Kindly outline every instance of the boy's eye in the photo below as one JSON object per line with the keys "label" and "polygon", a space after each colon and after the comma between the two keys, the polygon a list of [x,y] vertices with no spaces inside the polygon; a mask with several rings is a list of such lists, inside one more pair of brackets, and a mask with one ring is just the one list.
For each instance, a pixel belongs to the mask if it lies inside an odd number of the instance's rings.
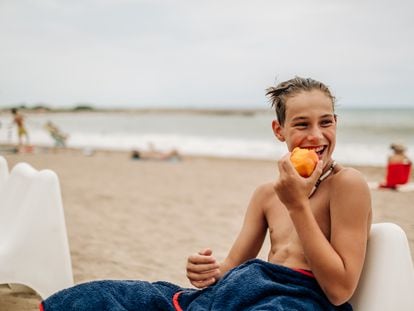
{"label": "boy's eye", "polygon": [[333,122],[332,120],[322,120],[321,123],[322,126],[328,126],[334,123]]}
{"label": "boy's eye", "polygon": [[307,123],[301,122],[302,123],[297,123],[293,125],[296,127],[303,128],[307,126]]}

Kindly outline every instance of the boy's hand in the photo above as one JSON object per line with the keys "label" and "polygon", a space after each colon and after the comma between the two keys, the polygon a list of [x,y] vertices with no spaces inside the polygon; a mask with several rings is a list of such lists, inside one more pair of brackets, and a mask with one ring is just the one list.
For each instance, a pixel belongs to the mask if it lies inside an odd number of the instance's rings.
{"label": "boy's hand", "polygon": [[187,273],[187,277],[192,285],[198,288],[204,288],[209,286],[215,283],[218,279],[220,275],[220,265],[212,255],[212,250],[207,248],[199,252],[188,257],[187,265],[186,267]]}
{"label": "boy's hand", "polygon": [[319,161],[311,176],[307,178],[300,176],[293,166],[290,160],[290,152],[278,161],[279,174],[279,178],[274,185],[274,189],[282,203],[289,209],[297,206],[301,206],[304,202],[308,200],[309,195],[321,174],[323,167],[323,162]]}

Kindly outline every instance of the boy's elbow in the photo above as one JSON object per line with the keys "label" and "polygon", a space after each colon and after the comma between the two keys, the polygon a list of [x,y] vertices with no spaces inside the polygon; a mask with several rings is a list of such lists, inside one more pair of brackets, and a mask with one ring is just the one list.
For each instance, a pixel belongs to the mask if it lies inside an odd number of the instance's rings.
{"label": "boy's elbow", "polygon": [[351,295],[330,295],[332,296],[328,296],[329,301],[335,306],[339,306],[347,302],[348,302],[351,297]]}
{"label": "boy's elbow", "polygon": [[337,284],[339,285],[334,285],[327,288],[324,291],[328,299],[333,305],[338,306],[343,304],[349,301],[351,298],[355,290],[355,286],[347,286],[341,285]]}

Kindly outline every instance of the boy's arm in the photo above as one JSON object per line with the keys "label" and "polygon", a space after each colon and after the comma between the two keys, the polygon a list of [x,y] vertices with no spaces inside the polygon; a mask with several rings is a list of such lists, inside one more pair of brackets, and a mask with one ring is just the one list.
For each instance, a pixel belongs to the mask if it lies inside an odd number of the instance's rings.
{"label": "boy's arm", "polygon": [[362,175],[358,171],[351,169],[347,169],[342,171],[332,190],[330,205],[331,219],[331,228],[330,241],[332,248],[337,252],[341,269],[337,270],[338,279],[342,281],[342,285],[329,280],[329,271],[323,275],[321,272],[321,279],[324,278],[325,292],[331,292],[332,296],[342,297],[346,301],[350,299],[356,288],[361,274],[365,258],[366,248],[372,220],[371,201],[370,191],[366,182]]}
{"label": "boy's arm", "polygon": [[262,247],[267,230],[267,223],[265,218],[264,209],[265,203],[269,198],[269,186],[263,185],[256,189],[251,199],[245,215],[244,221],[240,232],[229,252],[227,256],[221,265],[220,270],[220,277],[224,275],[229,270],[239,265],[248,260],[256,257]]}
{"label": "boy's arm", "polygon": [[247,209],[243,225],[241,230],[228,255],[222,264],[218,264],[216,260],[212,255],[212,251],[208,248],[188,257],[187,266],[187,276],[191,284],[199,288],[203,288],[214,283],[224,275],[227,271],[251,258],[255,258],[260,250],[266,234],[267,224],[264,216],[263,207],[263,201],[269,190],[265,191],[265,186],[261,186],[254,193]]}
{"label": "boy's arm", "polygon": [[[359,172],[351,169],[344,169],[335,176],[335,181],[331,180],[332,184],[330,195],[330,218],[331,224],[330,241],[325,237],[315,219],[310,206],[310,201],[303,196],[303,189],[300,195],[293,196],[293,190],[301,188],[297,174],[293,173],[291,164],[285,161],[280,166],[284,174],[288,176],[283,187],[278,189],[278,185],[274,185],[276,191],[288,210],[302,244],[306,258],[318,282],[330,301],[335,305],[339,305],[350,299],[357,285],[363,266],[371,218],[371,203],[369,189],[364,179]],[[281,189],[286,187],[289,182],[293,182],[290,193],[286,195]]]}

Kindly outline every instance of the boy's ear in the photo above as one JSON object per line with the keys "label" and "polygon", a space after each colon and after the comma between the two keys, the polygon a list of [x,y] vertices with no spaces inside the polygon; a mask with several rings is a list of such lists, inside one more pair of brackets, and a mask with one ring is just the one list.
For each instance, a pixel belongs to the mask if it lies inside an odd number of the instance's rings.
{"label": "boy's ear", "polygon": [[275,136],[279,141],[284,142],[285,140],[283,133],[283,128],[277,120],[273,120],[272,122],[272,126],[273,132]]}

